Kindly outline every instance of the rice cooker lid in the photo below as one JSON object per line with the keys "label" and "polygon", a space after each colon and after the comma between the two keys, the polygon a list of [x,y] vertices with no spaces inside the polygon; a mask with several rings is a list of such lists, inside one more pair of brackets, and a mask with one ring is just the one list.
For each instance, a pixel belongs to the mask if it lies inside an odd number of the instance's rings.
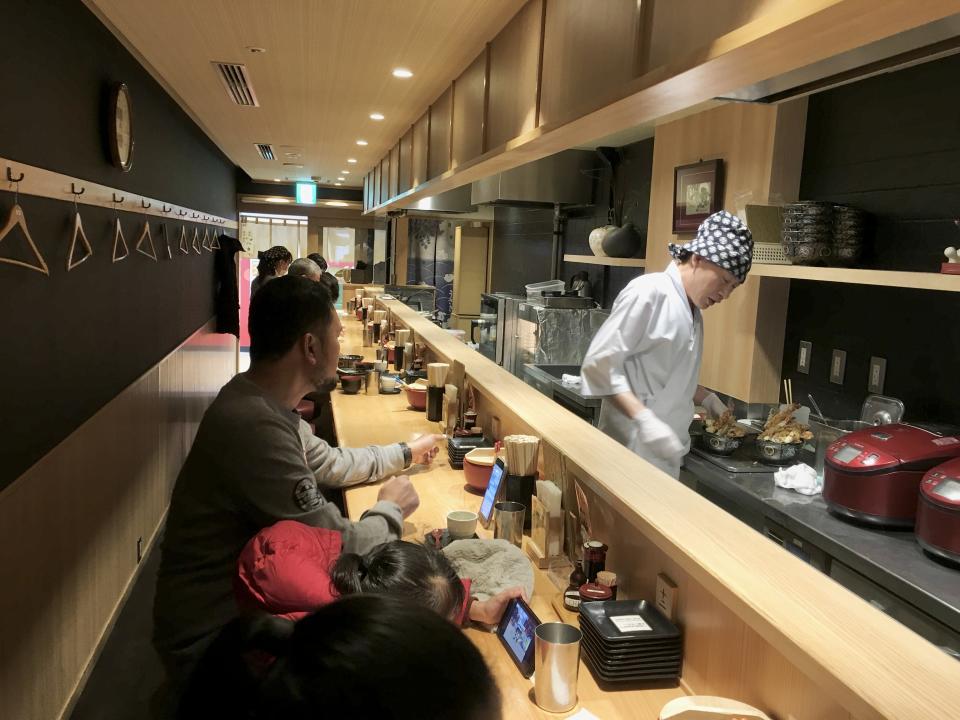
{"label": "rice cooker lid", "polygon": [[927,500],[943,508],[957,511],[960,515],[960,458],[955,458],[928,471],[921,482],[921,493]]}
{"label": "rice cooker lid", "polygon": [[945,436],[920,428],[904,424],[893,424],[867,428],[850,433],[836,440],[828,449],[826,455],[826,463],[837,471],[859,473],[873,473],[898,469],[927,469],[936,464],[960,456],[960,437]]}

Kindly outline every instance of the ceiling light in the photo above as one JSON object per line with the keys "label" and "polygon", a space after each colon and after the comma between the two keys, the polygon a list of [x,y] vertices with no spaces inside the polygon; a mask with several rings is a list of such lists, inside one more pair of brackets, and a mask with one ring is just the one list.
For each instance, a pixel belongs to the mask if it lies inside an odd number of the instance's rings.
{"label": "ceiling light", "polygon": [[341,176],[342,177],[338,177],[337,180],[342,182],[345,181],[345,178]]}
{"label": "ceiling light", "polygon": [[267,202],[282,204],[287,204],[292,202],[291,198],[279,197],[268,197],[263,199]]}
{"label": "ceiling light", "polygon": [[348,206],[348,203],[341,201],[326,201],[325,205],[333,207],[344,207]]}
{"label": "ceiling light", "polygon": [[357,163],[357,159],[353,158],[348,158],[347,161],[347,163],[351,164],[355,164]]}
{"label": "ceiling light", "polygon": [[348,174],[350,174],[350,171],[346,170],[341,170],[340,172],[345,175]]}
{"label": "ceiling light", "polygon": [[279,178],[274,178],[273,181],[276,182],[281,182],[281,179]]}
{"label": "ceiling light", "polygon": [[266,52],[266,49],[262,47],[249,46],[246,48],[250,53],[257,54],[261,54]]}
{"label": "ceiling light", "polygon": [[342,186],[342,183],[340,182],[335,182],[334,185],[337,186]]}
{"label": "ceiling light", "polygon": [[395,68],[392,72],[393,76],[399,78],[409,78],[413,76],[413,74],[410,70],[403,68]]}
{"label": "ceiling light", "polygon": [[380,121],[384,120],[384,115],[380,113],[376,112],[369,115],[370,119],[376,121]]}
{"label": "ceiling light", "polygon": [[367,146],[368,144],[367,140],[360,139],[356,141],[356,144],[360,146]]}

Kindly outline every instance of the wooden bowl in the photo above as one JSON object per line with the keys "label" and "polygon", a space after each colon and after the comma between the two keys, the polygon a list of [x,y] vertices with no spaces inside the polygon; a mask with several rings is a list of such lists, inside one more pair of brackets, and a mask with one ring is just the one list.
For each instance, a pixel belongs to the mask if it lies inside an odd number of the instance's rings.
{"label": "wooden bowl", "polygon": [[413,385],[408,385],[404,387],[409,405],[415,410],[425,411],[427,402],[427,390],[426,386],[415,384]]}
{"label": "wooden bowl", "polygon": [[480,491],[486,490],[496,457],[494,448],[475,448],[465,455],[463,466],[466,481],[469,486]]}

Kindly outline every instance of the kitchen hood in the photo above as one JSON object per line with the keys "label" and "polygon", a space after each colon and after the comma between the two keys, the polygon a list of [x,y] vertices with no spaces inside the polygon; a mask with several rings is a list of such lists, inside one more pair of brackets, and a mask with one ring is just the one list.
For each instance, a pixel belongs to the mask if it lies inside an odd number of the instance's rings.
{"label": "kitchen hood", "polygon": [[471,203],[476,204],[531,205],[587,205],[592,203],[593,179],[599,175],[599,162],[594,152],[583,150],[567,150],[525,165],[505,171],[472,183],[471,190]]}
{"label": "kitchen hood", "polygon": [[426,197],[416,201],[406,209],[410,212],[451,213],[472,213],[476,211],[475,203],[471,203],[471,189],[469,185],[464,185],[436,195]]}
{"label": "kitchen hood", "polygon": [[943,19],[878,41],[737,90],[716,99],[764,103],[778,103],[877,75],[890,72],[944,57],[960,52],[960,13]]}

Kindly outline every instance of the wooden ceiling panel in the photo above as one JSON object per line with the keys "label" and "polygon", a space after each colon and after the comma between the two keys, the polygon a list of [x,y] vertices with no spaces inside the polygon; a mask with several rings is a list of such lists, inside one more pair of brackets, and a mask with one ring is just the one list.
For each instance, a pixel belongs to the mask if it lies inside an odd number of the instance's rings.
{"label": "wooden ceiling panel", "polygon": [[[255,179],[318,177],[329,183],[347,169],[345,185],[360,186],[365,172],[389,151],[398,138],[444,90],[452,77],[465,68],[523,5],[522,0],[218,0],[85,0],[88,6],[120,38],[234,162]],[[245,64],[261,107],[241,107],[231,103],[211,61]],[[275,147],[276,161],[262,160],[253,144],[270,143]],[[405,81],[391,76],[393,67],[408,67],[415,75]],[[371,112],[381,112],[386,119],[379,122],[368,119]],[[302,164],[304,168],[284,167],[284,162]],[[348,156],[359,160],[355,165],[345,164]],[[367,140],[367,147],[356,146],[357,139]],[[250,48],[265,48],[265,53],[251,53]]]}

